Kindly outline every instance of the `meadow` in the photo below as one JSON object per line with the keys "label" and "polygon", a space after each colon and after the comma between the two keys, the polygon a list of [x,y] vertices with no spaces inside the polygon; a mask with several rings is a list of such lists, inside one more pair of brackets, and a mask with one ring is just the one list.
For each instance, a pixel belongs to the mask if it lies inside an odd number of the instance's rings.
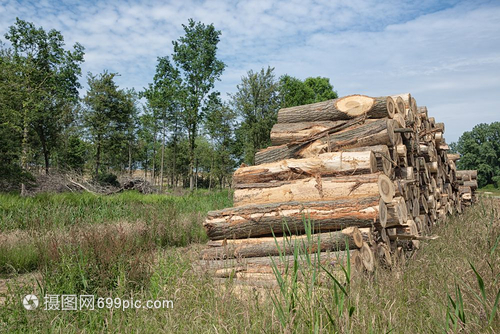
{"label": "meadow", "polygon": [[[275,274],[280,284],[278,289],[242,289],[230,280],[222,284],[203,271],[193,267],[207,238],[201,224],[207,211],[232,206],[228,190],[216,192],[200,191],[183,196],[147,195],[129,192],[108,196],[97,196],[89,194],[46,194],[22,198],[17,195],[0,194],[0,332],[12,333],[33,332],[96,333],[103,332],[129,333],[144,332],[169,333],[296,333],[495,333],[500,332],[500,317],[497,311],[500,297],[500,203],[498,199],[484,198],[460,216],[454,216],[436,226],[432,233],[440,237],[435,240],[422,242],[419,250],[407,254],[407,261],[392,268],[378,268],[374,274],[355,272],[348,265],[335,273],[314,265],[314,255],[295,254],[296,259],[307,258],[306,264],[290,266],[288,275]],[[74,311],[25,310],[22,304],[22,297],[33,292],[40,297],[50,294],[72,294],[140,300],[168,299],[173,301],[173,307],[168,309],[122,309],[108,308]]]}

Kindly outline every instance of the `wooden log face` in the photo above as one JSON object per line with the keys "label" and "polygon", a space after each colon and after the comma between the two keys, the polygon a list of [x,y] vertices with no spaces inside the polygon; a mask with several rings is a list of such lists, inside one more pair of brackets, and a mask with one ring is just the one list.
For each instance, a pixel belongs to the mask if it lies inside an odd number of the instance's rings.
{"label": "wooden log face", "polygon": [[308,137],[334,127],[338,127],[345,124],[347,121],[339,121],[333,122],[325,121],[323,122],[313,122],[291,123],[276,123],[273,127],[271,131],[271,141],[272,145],[280,145],[304,139]]}
{"label": "wooden log face", "polygon": [[291,201],[320,201],[333,200],[345,198],[354,198],[375,196],[380,193],[377,183],[379,174],[367,174],[344,177],[320,177],[289,181],[276,182],[275,184],[257,184],[249,185],[245,188],[235,189],[234,196],[234,205],[239,206],[251,204],[270,203],[275,203]]}
{"label": "wooden log face", "polygon": [[348,174],[360,174],[373,173],[377,171],[377,162],[374,155],[371,151],[366,151],[362,152],[334,152],[321,154],[312,158],[298,159],[290,159],[284,160],[274,163],[263,164],[255,166],[243,167],[236,170],[233,177],[234,184],[237,189],[241,184],[259,183],[264,183],[274,181],[283,181],[307,178],[313,176],[330,176]]}
{"label": "wooden log face", "polygon": [[313,234],[310,238],[306,235],[300,236],[295,236],[263,238],[255,238],[236,240],[233,243],[230,239],[223,243],[218,247],[209,248],[202,251],[202,259],[250,258],[254,257],[273,256],[282,254],[287,255],[293,254],[294,250],[297,248],[302,252],[314,253],[320,251],[338,251],[346,249],[346,239],[348,249],[356,249],[360,238],[360,232],[353,234],[346,234],[340,231],[330,232],[317,234]]}
{"label": "wooden log face", "polygon": [[351,126],[338,132],[332,133],[323,133],[302,142],[297,142],[286,145],[276,146],[270,147],[264,150],[257,152],[255,156],[255,163],[260,164],[274,162],[288,158],[311,157],[321,153],[338,151],[358,147],[378,145],[393,145],[395,137],[394,129],[396,123],[391,119],[378,119],[374,120],[367,120],[361,124],[355,123]]}
{"label": "wooden log face", "polygon": [[228,238],[243,238],[251,236],[270,235],[272,231],[276,234],[282,233],[288,229],[293,233],[302,233],[305,228],[304,220],[313,222],[314,229],[323,231],[340,229],[350,226],[370,226],[378,219],[378,208],[379,196],[356,199],[347,199],[332,201],[310,202],[295,202],[244,206],[209,212],[204,226],[210,239],[214,240]]}
{"label": "wooden log face", "polygon": [[391,113],[387,108],[387,97],[379,97],[375,98],[362,95],[351,95],[332,100],[305,105],[281,109],[278,113],[278,123],[292,123],[318,121],[330,121],[347,120],[355,118],[363,114],[369,118],[377,118],[390,117]]}

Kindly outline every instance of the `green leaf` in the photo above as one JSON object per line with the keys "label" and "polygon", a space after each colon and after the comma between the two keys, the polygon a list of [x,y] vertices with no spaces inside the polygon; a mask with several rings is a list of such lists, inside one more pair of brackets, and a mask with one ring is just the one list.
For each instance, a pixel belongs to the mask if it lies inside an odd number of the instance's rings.
{"label": "green leaf", "polygon": [[483,279],[482,278],[473,265],[469,260],[469,263],[475,274],[477,279],[478,284],[481,294],[483,298],[483,302],[486,302],[487,299],[486,296],[485,288]]}

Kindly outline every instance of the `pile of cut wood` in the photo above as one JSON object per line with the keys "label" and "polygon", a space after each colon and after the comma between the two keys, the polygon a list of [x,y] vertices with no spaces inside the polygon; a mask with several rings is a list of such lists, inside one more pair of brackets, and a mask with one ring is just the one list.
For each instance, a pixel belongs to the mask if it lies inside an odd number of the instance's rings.
{"label": "pile of cut wood", "polygon": [[[269,264],[269,256],[294,253],[294,246],[307,238],[311,251],[333,252],[345,250],[348,245],[355,264],[372,272],[375,262],[391,265],[395,259],[403,256],[406,249],[418,248],[421,239],[431,238],[431,229],[436,222],[455,212],[460,212],[475,199],[474,192],[477,187],[476,171],[456,171],[455,162],[460,155],[451,154],[443,136],[446,127],[428,115],[427,107],[418,107],[414,98],[409,94],[371,98],[359,94],[318,103],[283,109],[278,112],[278,122],[271,131],[272,146],[257,153],[255,157],[256,166],[241,166],[234,174],[234,207],[208,213],[204,226],[211,241],[201,255],[207,265],[216,269],[225,267],[229,262],[243,278],[248,263]],[[284,233],[294,235],[281,245],[277,242]],[[306,237],[307,222],[313,222],[313,234]],[[225,268],[221,272],[230,272]]]}

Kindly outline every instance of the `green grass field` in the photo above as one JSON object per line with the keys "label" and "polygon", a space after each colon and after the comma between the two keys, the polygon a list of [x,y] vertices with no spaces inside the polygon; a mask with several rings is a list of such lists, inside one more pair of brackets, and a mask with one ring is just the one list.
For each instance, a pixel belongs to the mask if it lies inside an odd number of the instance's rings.
{"label": "green grass field", "polygon": [[[0,332],[10,333],[39,332],[89,333],[100,332],[133,333],[141,332],[172,333],[182,332],[193,333],[296,333],[496,333],[500,332],[500,316],[497,312],[500,294],[500,203],[497,199],[485,198],[464,213],[439,224],[432,232],[440,238],[422,243],[420,249],[409,256],[406,264],[390,269],[378,268],[375,274],[353,273],[347,267],[344,273],[318,285],[318,275],[326,276],[324,270],[309,265],[294,269],[301,272],[302,283],[284,276],[280,290],[249,290],[244,292],[230,282],[221,285],[207,274],[194,270],[192,266],[207,239],[202,224],[206,211],[232,206],[229,194],[225,192],[199,192],[185,196],[166,196],[125,193],[106,197],[83,194],[43,195],[26,198],[0,194]],[[28,311],[22,305],[22,297],[33,292],[39,296],[69,294],[141,300],[173,300],[173,307],[168,309],[124,309],[107,308],[79,311],[45,310],[41,307]]]}

